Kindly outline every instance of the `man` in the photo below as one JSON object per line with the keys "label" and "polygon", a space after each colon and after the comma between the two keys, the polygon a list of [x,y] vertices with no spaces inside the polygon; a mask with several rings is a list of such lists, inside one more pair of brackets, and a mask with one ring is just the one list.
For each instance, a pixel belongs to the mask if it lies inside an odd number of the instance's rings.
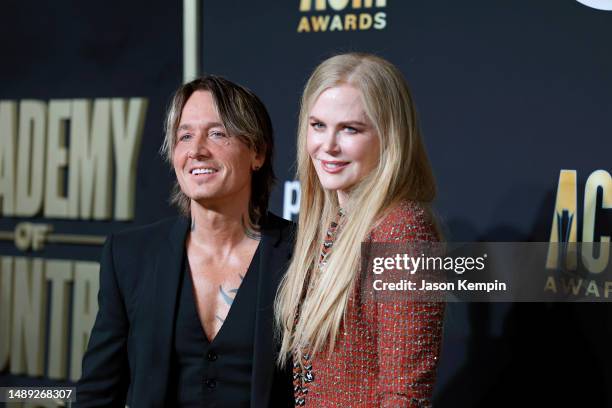
{"label": "man", "polygon": [[275,368],[276,348],[273,337],[273,303],[277,287],[291,255],[293,232],[292,224],[267,212],[268,201],[274,177],[272,165],[273,142],[271,120],[262,102],[247,89],[219,77],[205,76],[180,87],[175,94],[166,119],[166,133],[162,150],[175,172],[177,181],[172,199],[181,211],[181,216],[110,236],[106,242],[101,260],[99,310],[83,362],[83,375],[77,386],[77,406],[124,406],[126,402],[131,407],[193,406],[216,407],[281,407],[291,400],[288,377]]}

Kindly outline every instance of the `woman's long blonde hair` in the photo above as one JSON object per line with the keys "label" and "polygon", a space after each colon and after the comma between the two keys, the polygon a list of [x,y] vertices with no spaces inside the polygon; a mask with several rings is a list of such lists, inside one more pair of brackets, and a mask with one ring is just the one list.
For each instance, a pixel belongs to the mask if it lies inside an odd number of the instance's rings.
{"label": "woman's long blonde hair", "polygon": [[[358,274],[361,243],[381,214],[402,199],[417,201],[427,206],[435,197],[435,182],[418,127],[415,109],[408,86],[401,73],[392,63],[371,54],[349,53],[331,57],[320,64],[308,80],[302,97],[298,131],[297,174],[301,187],[300,211],[295,251],[287,273],[282,282],[275,303],[276,323],[283,342],[278,363],[284,366],[290,353],[295,353],[297,361],[301,361],[303,347],[307,346],[311,356],[327,347],[331,353],[342,322],[348,299]],[[377,167],[356,186],[352,189],[346,208],[347,216],[324,268],[319,270],[320,247],[324,234],[339,208],[336,192],[323,190],[306,149],[309,112],[322,91],[342,84],[349,84],[360,90],[366,112],[378,135],[380,142],[380,155]],[[310,270],[313,274],[307,296],[303,298]],[[299,320],[295,320],[299,309]]]}

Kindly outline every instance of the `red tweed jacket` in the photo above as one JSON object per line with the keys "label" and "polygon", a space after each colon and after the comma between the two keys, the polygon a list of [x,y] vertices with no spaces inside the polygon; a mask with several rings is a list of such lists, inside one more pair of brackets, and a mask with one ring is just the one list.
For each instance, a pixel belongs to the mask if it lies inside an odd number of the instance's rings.
{"label": "red tweed jacket", "polygon": [[[297,406],[329,408],[336,407],[430,407],[442,337],[442,328],[444,304],[439,302],[384,301],[376,298],[370,289],[363,287],[361,278],[357,283],[348,302],[346,316],[333,352],[323,351],[308,359],[304,367],[294,364],[294,392]],[[382,219],[370,233],[370,241],[375,242],[389,242],[438,241],[435,229],[420,206],[411,202],[402,202]]]}

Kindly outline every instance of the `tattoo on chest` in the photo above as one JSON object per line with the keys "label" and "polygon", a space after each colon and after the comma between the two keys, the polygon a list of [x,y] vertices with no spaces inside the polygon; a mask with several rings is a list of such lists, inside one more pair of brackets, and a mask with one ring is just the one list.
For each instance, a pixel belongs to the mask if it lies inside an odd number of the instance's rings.
{"label": "tattoo on chest", "polygon": [[[219,285],[219,292],[222,298],[227,305],[229,310],[231,306],[239,289],[240,285],[244,279],[244,275],[238,274],[240,279],[240,283],[238,287],[227,290],[224,289],[222,285]],[[226,320],[217,314],[215,317],[222,323]]]}

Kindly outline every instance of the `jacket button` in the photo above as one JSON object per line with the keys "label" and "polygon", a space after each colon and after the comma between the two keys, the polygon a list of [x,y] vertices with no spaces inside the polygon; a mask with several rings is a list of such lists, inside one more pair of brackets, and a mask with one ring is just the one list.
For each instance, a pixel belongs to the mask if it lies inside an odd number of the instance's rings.
{"label": "jacket button", "polygon": [[216,381],[213,379],[206,379],[205,382],[205,384],[208,388],[213,389],[216,387]]}
{"label": "jacket button", "polygon": [[207,355],[208,362],[209,361],[216,361],[218,356],[217,355],[214,351],[209,351]]}

